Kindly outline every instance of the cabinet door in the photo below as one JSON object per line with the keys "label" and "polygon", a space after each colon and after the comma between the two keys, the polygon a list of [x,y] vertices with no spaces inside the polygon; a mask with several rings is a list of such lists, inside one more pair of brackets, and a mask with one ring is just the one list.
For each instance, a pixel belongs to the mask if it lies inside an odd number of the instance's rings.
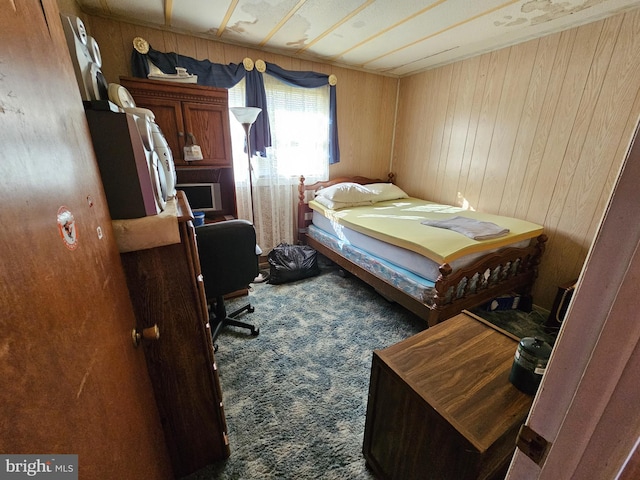
{"label": "cabinet door", "polygon": [[190,163],[195,166],[232,166],[228,112],[225,106],[220,105],[192,102],[182,102],[185,128],[185,135],[193,134],[196,142],[202,148],[203,160]]}
{"label": "cabinet door", "polygon": [[188,165],[183,159],[184,135],[184,124],[181,105],[181,101],[161,98],[148,97],[136,95],[136,106],[149,109],[155,114],[155,122],[161,129],[168,143],[173,155],[175,165]]}

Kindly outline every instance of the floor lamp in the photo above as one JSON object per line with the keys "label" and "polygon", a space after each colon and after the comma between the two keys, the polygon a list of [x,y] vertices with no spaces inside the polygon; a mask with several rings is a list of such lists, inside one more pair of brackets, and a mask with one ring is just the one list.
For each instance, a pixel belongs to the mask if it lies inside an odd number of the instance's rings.
{"label": "floor lamp", "polygon": [[243,127],[245,131],[246,148],[247,154],[249,173],[249,192],[251,204],[252,222],[256,225],[256,219],[253,194],[252,174],[251,157],[250,131],[252,126],[261,110],[260,108],[254,107],[231,107],[230,110],[238,121]]}
{"label": "floor lamp", "polygon": [[[262,109],[255,107],[231,107],[230,110],[238,121],[243,127],[245,131],[245,136],[249,176],[249,192],[251,205],[252,221],[256,225],[256,219],[254,203],[252,177],[251,154],[250,133],[251,127]],[[254,279],[254,283],[264,282],[268,277],[261,273]],[[259,255],[263,252],[261,250],[256,244],[256,254]]]}

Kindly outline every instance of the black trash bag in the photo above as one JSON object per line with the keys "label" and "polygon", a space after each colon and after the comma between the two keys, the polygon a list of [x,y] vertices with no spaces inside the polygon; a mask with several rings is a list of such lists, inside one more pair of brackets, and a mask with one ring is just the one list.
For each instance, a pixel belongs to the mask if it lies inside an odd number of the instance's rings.
{"label": "black trash bag", "polygon": [[282,284],[314,276],[320,274],[320,270],[317,260],[317,252],[312,247],[305,245],[294,245],[281,243],[272,250],[268,255],[268,262],[270,265],[270,275],[267,283],[272,284]]}

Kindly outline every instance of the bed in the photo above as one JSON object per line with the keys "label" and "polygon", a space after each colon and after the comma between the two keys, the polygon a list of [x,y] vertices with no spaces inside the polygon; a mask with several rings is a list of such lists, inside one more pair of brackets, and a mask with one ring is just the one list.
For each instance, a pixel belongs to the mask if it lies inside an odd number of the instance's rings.
{"label": "bed", "polygon": [[370,285],[385,298],[398,303],[425,320],[432,326],[461,312],[484,304],[504,295],[517,294],[526,299],[530,294],[547,238],[540,225],[513,218],[479,213],[410,197],[393,184],[391,173],[387,180],[358,177],[342,177],[306,185],[304,177],[300,176],[298,211],[298,242],[310,245],[327,258]]}

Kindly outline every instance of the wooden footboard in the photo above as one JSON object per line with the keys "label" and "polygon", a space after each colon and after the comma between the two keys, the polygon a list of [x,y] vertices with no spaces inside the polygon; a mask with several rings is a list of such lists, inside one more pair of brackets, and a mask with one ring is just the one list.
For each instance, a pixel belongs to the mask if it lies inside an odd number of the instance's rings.
{"label": "wooden footboard", "polygon": [[[361,267],[335,251],[307,235],[307,231],[311,221],[311,209],[307,206],[309,192],[313,192],[339,182],[374,183],[382,181],[360,177],[343,177],[306,186],[302,176],[299,184],[298,229],[300,243],[308,244],[347,271],[351,273],[376,289],[382,296],[403,306],[425,320],[431,326],[456,315],[465,309],[477,307],[503,294],[514,293],[528,295],[537,276],[538,267],[548,237],[543,234],[538,236],[535,242],[525,248],[505,248],[500,251],[488,254],[471,265],[453,272],[449,264],[444,264],[439,267],[440,274],[435,284],[432,297],[422,302],[417,300]],[[390,175],[389,182],[394,176]]]}
{"label": "wooden footboard", "polygon": [[529,246],[522,248],[508,248],[486,255],[473,264],[453,272],[448,264],[441,265],[439,269],[440,273],[435,286],[435,294],[431,303],[432,309],[429,320],[430,325],[451,317],[457,315],[460,311],[482,305],[501,295],[511,293],[518,293],[522,295],[529,295],[537,274],[541,257],[544,251],[547,235],[541,234]]}

